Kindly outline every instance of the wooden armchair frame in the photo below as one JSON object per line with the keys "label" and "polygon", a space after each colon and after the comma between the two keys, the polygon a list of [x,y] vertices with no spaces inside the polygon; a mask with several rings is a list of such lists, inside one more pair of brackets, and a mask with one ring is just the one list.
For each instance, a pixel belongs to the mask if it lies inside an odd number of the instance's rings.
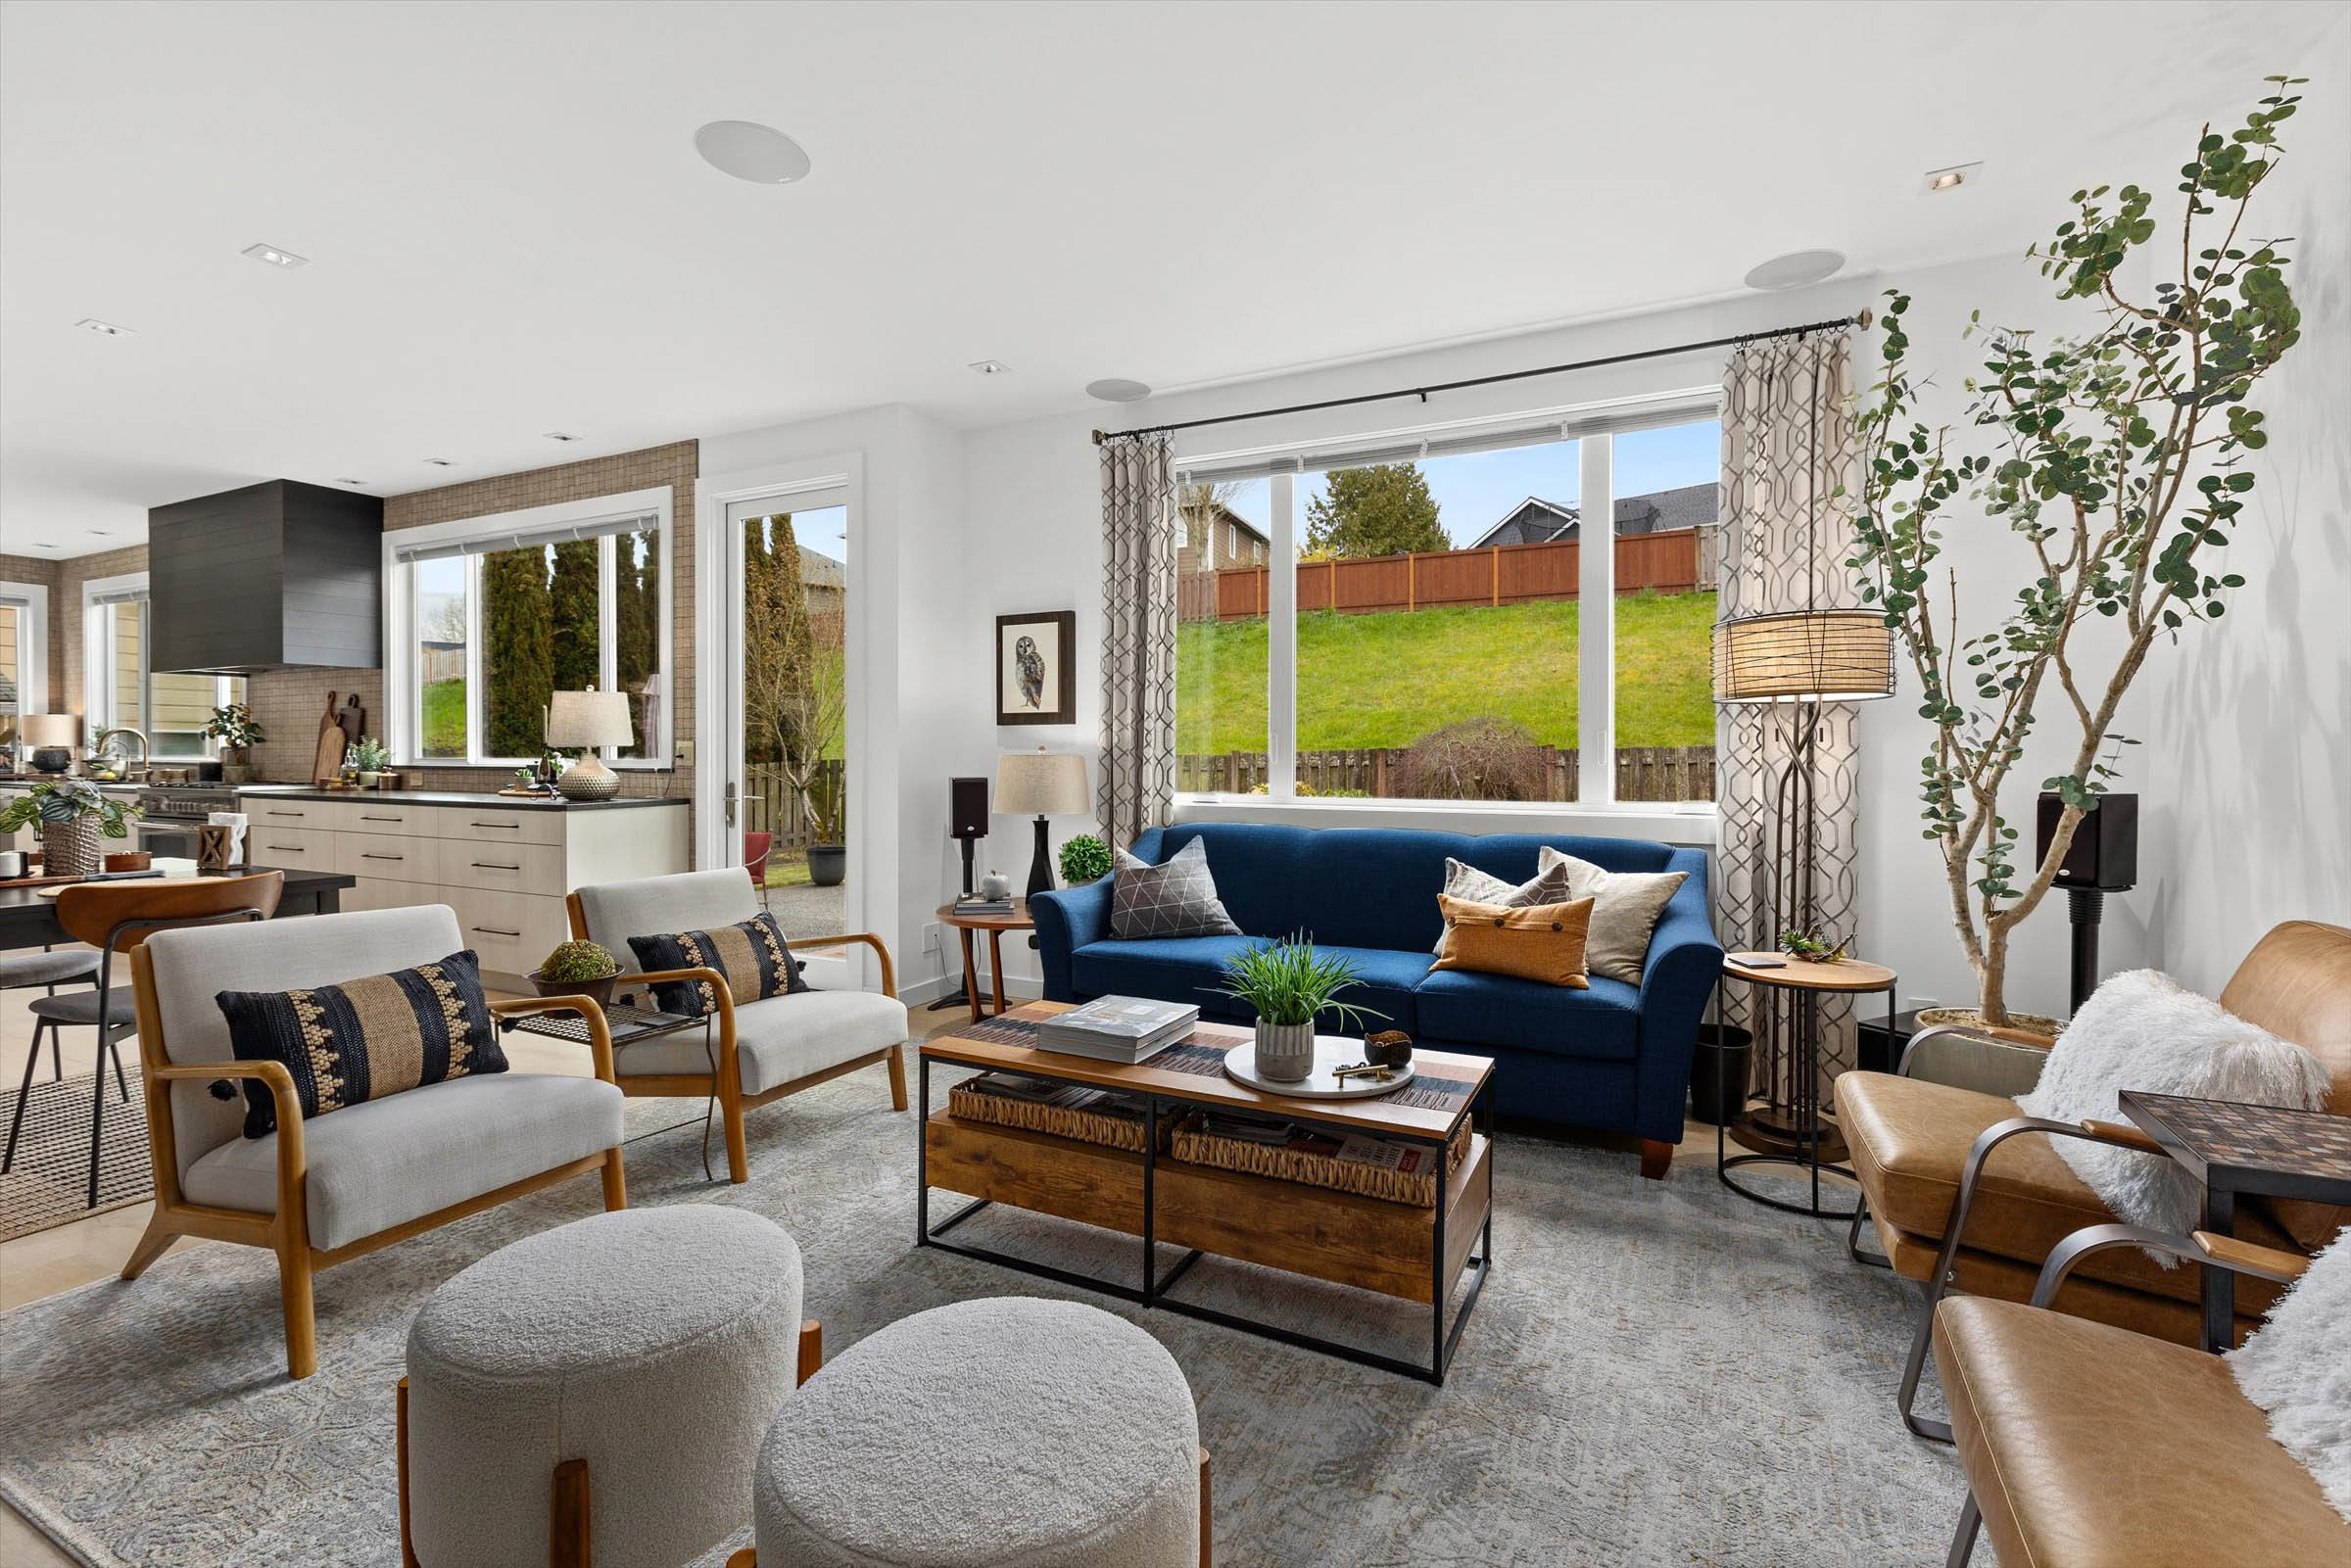
{"label": "wooden armchair frame", "polygon": [[[330,1250],[313,1247],[308,1233],[306,1128],[291,1073],[281,1063],[234,1061],[179,1065],[168,1061],[150,955],[143,945],[130,955],[156,1204],[148,1225],[121,1271],[123,1281],[136,1280],[178,1237],[189,1236],[269,1249],[278,1259],[289,1377],[303,1379],[316,1370],[313,1273],[600,1167],[604,1208],[613,1212],[627,1208],[622,1150],[619,1144]],[[180,1191],[169,1087],[179,1081],[209,1082],[223,1078],[261,1081],[273,1097],[277,1125],[276,1212],[266,1213],[188,1203]],[[609,1030],[600,1007],[587,997],[493,1000],[488,1008],[495,1019],[559,1012],[578,1013],[586,1023],[596,1078],[616,1085]]]}
{"label": "wooden armchair frame", "polygon": [[[731,1184],[748,1181],[747,1142],[744,1122],[745,1113],[849,1072],[887,1062],[893,1112],[905,1112],[909,1104],[902,1042],[833,1066],[753,1095],[743,1092],[735,1021],[736,1006],[724,975],[710,968],[686,968],[668,971],[624,973],[618,981],[634,986],[689,980],[704,981],[717,1001],[714,1025],[717,1039],[712,1071],[634,1075],[616,1080],[625,1095],[633,1097],[705,1097],[717,1100],[723,1128]],[[896,998],[894,965],[887,945],[878,934],[864,932],[791,939],[793,950],[862,944],[873,949],[879,958],[882,994]],[[585,914],[577,891],[565,897],[572,938],[590,940]]]}

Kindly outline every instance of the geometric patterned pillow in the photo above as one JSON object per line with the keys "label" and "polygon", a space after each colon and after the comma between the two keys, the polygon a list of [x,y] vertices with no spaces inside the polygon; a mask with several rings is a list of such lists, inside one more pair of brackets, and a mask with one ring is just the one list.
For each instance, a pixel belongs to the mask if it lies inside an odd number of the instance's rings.
{"label": "geometric patterned pillow", "polygon": [[1208,865],[1204,840],[1195,838],[1161,865],[1153,866],[1122,849],[1115,851],[1110,927],[1116,939],[1241,934],[1219,898]]}
{"label": "geometric patterned pillow", "polygon": [[[431,965],[316,987],[279,992],[221,991],[215,998],[228,1023],[235,1060],[280,1062],[291,1071],[304,1119],[430,1083],[508,1069],[487,1008],[475,953],[466,949]],[[259,1079],[239,1079],[248,1105],[243,1136],[257,1139],[276,1129],[275,1101]]]}
{"label": "geometric patterned pillow", "polygon": [[[711,931],[700,930],[629,937],[629,942],[642,971],[654,972],[690,968],[711,968],[725,976],[733,1000],[738,1006],[776,996],[811,991],[791,955],[788,943],[773,916],[764,912],[750,920]],[[666,1014],[699,1018],[716,1011],[717,1001],[707,981],[669,981],[652,986],[656,1007]]]}
{"label": "geometric patterned pillow", "polygon": [[[1572,898],[1567,866],[1546,862],[1532,880],[1514,887],[1490,874],[1448,857],[1441,896],[1487,905],[1514,908],[1562,903]],[[1442,957],[1452,928],[1449,923],[1441,931],[1433,950]]]}

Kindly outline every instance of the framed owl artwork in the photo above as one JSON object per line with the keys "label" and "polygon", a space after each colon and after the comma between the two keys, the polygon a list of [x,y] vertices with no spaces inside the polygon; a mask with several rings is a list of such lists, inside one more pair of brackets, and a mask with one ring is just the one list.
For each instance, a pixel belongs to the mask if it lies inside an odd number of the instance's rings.
{"label": "framed owl artwork", "polygon": [[1075,723],[1075,610],[1001,616],[996,618],[997,723],[1001,726],[1028,725],[1063,725]]}

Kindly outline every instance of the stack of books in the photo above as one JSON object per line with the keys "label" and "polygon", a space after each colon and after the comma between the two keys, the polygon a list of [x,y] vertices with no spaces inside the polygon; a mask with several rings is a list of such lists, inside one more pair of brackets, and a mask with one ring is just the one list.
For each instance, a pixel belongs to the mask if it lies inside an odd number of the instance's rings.
{"label": "stack of books", "polygon": [[1131,997],[1106,996],[1055,1016],[1038,1025],[1035,1044],[1039,1049],[1129,1065],[1140,1063],[1187,1037],[1199,1020],[1198,1006]]}
{"label": "stack of books", "polygon": [[1015,907],[1014,900],[1009,897],[993,899],[969,895],[957,898],[952,907],[957,916],[1011,916]]}

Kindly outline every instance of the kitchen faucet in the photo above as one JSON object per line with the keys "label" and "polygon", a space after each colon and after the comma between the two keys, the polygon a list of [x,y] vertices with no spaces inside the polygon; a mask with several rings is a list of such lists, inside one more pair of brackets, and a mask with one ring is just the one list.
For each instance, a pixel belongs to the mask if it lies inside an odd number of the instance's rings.
{"label": "kitchen faucet", "polygon": [[103,755],[110,739],[117,736],[129,736],[138,739],[140,750],[137,771],[130,767],[128,757],[124,758],[123,777],[126,782],[134,781],[137,772],[152,772],[152,747],[148,736],[138,729],[125,727],[104,729],[95,738],[92,748],[93,755]]}

